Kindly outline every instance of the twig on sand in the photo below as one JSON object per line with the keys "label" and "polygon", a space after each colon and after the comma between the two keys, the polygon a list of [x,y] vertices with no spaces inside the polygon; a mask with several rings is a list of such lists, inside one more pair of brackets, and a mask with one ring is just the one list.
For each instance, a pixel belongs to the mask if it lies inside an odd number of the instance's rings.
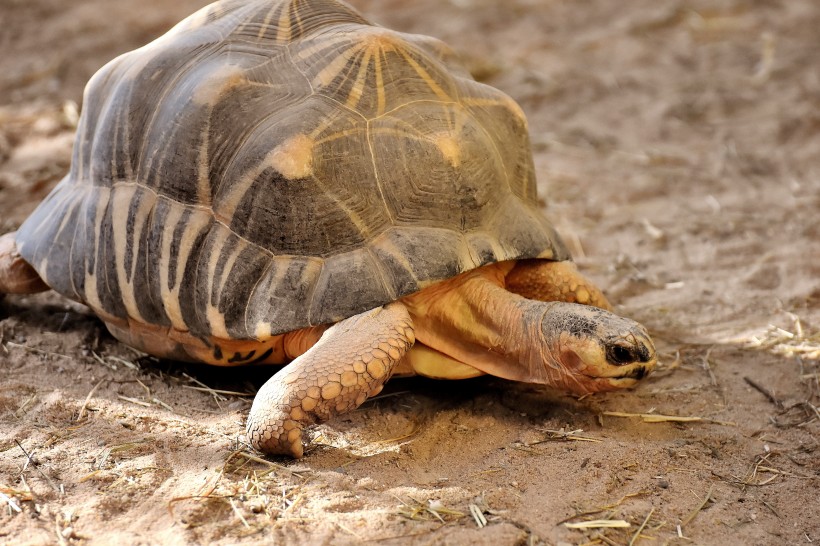
{"label": "twig on sand", "polygon": [[776,397],[772,392],[748,377],[744,376],[744,381],[765,396],[771,403],[775,405],[778,409],[783,410],[784,408],[783,402]]}
{"label": "twig on sand", "polygon": [[55,492],[61,492],[61,488],[57,487],[53,480],[40,468],[39,464],[33,459],[32,454],[29,454],[18,440],[15,439],[15,442],[27,458],[27,461],[23,469],[24,472],[30,462],[34,467],[46,480]]}

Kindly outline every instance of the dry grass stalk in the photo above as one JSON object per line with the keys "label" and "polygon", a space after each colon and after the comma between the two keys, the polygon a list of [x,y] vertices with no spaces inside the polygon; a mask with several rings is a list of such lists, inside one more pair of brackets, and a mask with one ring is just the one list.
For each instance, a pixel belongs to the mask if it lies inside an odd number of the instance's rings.
{"label": "dry grass stalk", "polygon": [[110,355],[105,357],[107,361],[109,360],[113,362],[119,363],[131,369],[136,370],[140,370],[139,366],[135,363],[131,361],[114,356]]}
{"label": "dry grass stalk", "polygon": [[706,352],[702,360],[702,366],[709,376],[710,380],[710,384],[714,387],[717,387],[718,385],[717,379],[713,371],[710,360],[711,353],[714,347],[710,347]]}
{"label": "dry grass stalk", "polygon": [[18,513],[22,513],[22,510],[17,504],[14,499],[7,495],[0,489],[0,501],[4,501],[11,509]]}
{"label": "dry grass stalk", "polygon": [[820,332],[806,333],[798,316],[789,314],[793,322],[793,332],[772,325],[762,334],[739,340],[745,347],[767,350],[776,354],[791,357],[799,357],[809,360],[820,360]]}
{"label": "dry grass stalk", "polygon": [[213,494],[224,473],[224,466],[210,485],[206,482],[199,490],[205,492],[192,495],[177,497],[173,498],[168,501],[168,508],[169,514],[174,521],[176,521],[173,509],[174,504],[186,500],[199,500],[212,498],[216,497]]}
{"label": "dry grass stalk", "polygon": [[681,522],[681,526],[685,526],[692,522],[698,514],[707,504],[711,499],[712,492],[714,486],[711,486],[704,499],[702,503],[701,503]]}
{"label": "dry grass stalk", "polygon": [[483,528],[488,524],[487,520],[482,511],[476,504],[472,503],[469,506],[469,511],[476,523],[479,528]]}
{"label": "dry grass stalk", "polygon": [[103,381],[104,380],[100,380],[91,390],[88,394],[84,401],[84,402],[79,411],[76,420],[77,422],[81,421],[84,416],[85,411],[91,398]]}
{"label": "dry grass stalk", "polygon": [[776,38],[773,33],[766,31],[761,34],[761,58],[751,79],[755,85],[760,85],[768,81],[772,72],[775,62],[776,42]]}
{"label": "dry grass stalk", "polygon": [[37,394],[34,393],[20,405],[14,413],[15,417],[20,418],[22,417],[28,408],[37,398]]}
{"label": "dry grass stalk", "polygon": [[136,382],[146,391],[146,395],[149,396],[152,394],[151,389],[140,380],[136,378]]}
{"label": "dry grass stalk", "polygon": [[655,510],[653,506],[649,512],[640,526],[632,537],[628,544],[630,546],[634,546],[650,519]]}
{"label": "dry grass stalk", "polygon": [[24,502],[28,501],[32,501],[34,498],[32,491],[30,489],[26,490],[20,490],[7,487],[0,485],[0,494],[6,495],[10,497],[15,497]]}
{"label": "dry grass stalk", "polygon": [[183,385],[182,387],[187,389],[194,390],[202,392],[207,392],[213,395],[213,393],[224,395],[243,397],[253,397],[255,394],[251,393],[235,391],[218,389],[214,389],[207,387],[203,387],[187,385]]}
{"label": "dry grass stalk", "polygon": [[371,443],[375,445],[386,445],[399,442],[411,438],[417,434],[421,429],[422,423],[414,419],[410,431],[395,437],[380,440],[372,442]]}
{"label": "dry grass stalk", "polygon": [[563,524],[567,528],[580,530],[587,529],[612,528],[627,528],[632,527],[630,523],[624,520],[591,520],[582,522],[572,523],[567,522]]}
{"label": "dry grass stalk", "polygon": [[406,390],[398,391],[380,394],[376,396],[368,398],[362,405],[359,409],[363,406],[370,404],[376,401],[391,397],[394,397],[410,393],[413,391]]}
{"label": "dry grass stalk", "polygon": [[737,423],[711,419],[697,416],[675,416],[659,414],[645,413],[634,413],[624,412],[604,411],[602,415],[617,417],[640,417],[644,422],[649,423],[674,422],[701,422],[717,424],[728,426],[737,426]]}
{"label": "dry grass stalk", "polygon": [[558,524],[562,524],[576,518],[594,515],[611,510],[619,506],[629,498],[645,495],[649,492],[643,490],[636,492],[627,494],[623,496],[615,502],[602,507],[590,510],[579,512],[572,516],[558,522]]}
{"label": "dry grass stalk", "polygon": [[[266,465],[270,470],[259,475],[262,476],[266,475],[269,471],[276,470],[282,471],[294,476],[298,477],[304,480],[305,478],[303,474],[312,472],[310,469],[292,469],[256,456],[241,450],[237,450],[229,454],[223,465],[223,471],[228,469],[228,464],[235,458],[243,457],[246,461],[250,461]],[[230,468],[230,472],[236,472],[244,466],[244,464],[234,468]]]}
{"label": "dry grass stalk", "polygon": [[246,520],[239,511],[233,499],[229,497],[228,501],[234,513],[246,528],[250,528],[250,526]]}
{"label": "dry grass stalk", "polygon": [[[812,479],[808,476],[805,476],[778,469],[770,465],[769,458],[775,453],[769,452],[762,455],[758,455],[756,460],[751,469],[747,478],[743,479],[735,478],[735,483],[744,486],[764,486],[771,483],[780,476],[804,479]],[[762,473],[771,474],[768,478],[766,478],[761,481],[757,481]]]}
{"label": "dry grass stalk", "polygon": [[207,392],[212,396],[219,407],[221,408],[220,402],[227,401],[227,398],[207,385],[186,373],[184,371],[182,374],[185,378],[194,383],[203,389]]}
{"label": "dry grass stalk", "polygon": [[586,436],[579,435],[584,432],[583,429],[578,429],[571,431],[564,431],[563,428],[558,430],[544,429],[539,429],[539,430],[548,434],[548,436],[544,439],[524,444],[526,446],[530,446],[553,441],[575,441],[598,442],[602,442],[603,440]]}
{"label": "dry grass stalk", "polygon": [[117,365],[109,362],[108,362],[99,355],[94,351],[91,351],[92,356],[97,362],[113,371],[117,371]]}
{"label": "dry grass stalk", "polygon": [[438,501],[430,500],[425,504],[411,497],[413,504],[407,502],[396,496],[395,498],[404,506],[396,512],[409,520],[420,521],[434,519],[446,524],[445,516],[455,519],[463,518],[465,514],[459,511],[450,509],[446,507]]}
{"label": "dry grass stalk", "polygon": [[78,483],[83,483],[94,478],[99,475],[102,471],[101,469],[95,469],[95,470],[85,475],[78,480]]}
{"label": "dry grass stalk", "polygon": [[125,401],[145,407],[151,407],[151,404],[147,402],[142,401],[135,398],[128,397],[123,395],[118,395],[118,398]]}
{"label": "dry grass stalk", "polygon": [[364,542],[364,538],[358,533],[357,533],[340,522],[333,522],[335,525],[344,531],[353,536],[360,542]]}
{"label": "dry grass stalk", "polygon": [[61,358],[70,360],[74,359],[70,356],[43,350],[25,345],[8,341],[3,345],[6,347],[18,348],[28,352]]}
{"label": "dry grass stalk", "polygon": [[152,402],[160,406],[173,413],[175,413],[174,409],[171,406],[155,397],[152,397]]}

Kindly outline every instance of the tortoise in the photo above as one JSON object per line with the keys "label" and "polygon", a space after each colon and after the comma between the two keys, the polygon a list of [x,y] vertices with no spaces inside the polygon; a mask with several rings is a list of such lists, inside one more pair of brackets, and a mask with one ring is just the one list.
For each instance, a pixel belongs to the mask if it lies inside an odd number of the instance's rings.
{"label": "tortoise", "polygon": [[263,452],[302,457],[306,426],[351,411],[378,392],[393,374],[458,379],[487,374],[583,394],[632,386],[654,368],[657,354],[644,327],[614,313],[602,292],[579,272],[559,234],[540,210],[525,115],[509,96],[473,79],[450,48],[435,38],[397,32],[372,24],[348,5],[334,0],[223,0],[203,8],[148,45],[115,58],[96,73],[86,87],[70,171],[16,232],[0,237],[0,293],[31,293],[50,289],[90,307],[117,340],[157,357],[218,365],[285,364],[257,393],[246,424],[249,443]]}

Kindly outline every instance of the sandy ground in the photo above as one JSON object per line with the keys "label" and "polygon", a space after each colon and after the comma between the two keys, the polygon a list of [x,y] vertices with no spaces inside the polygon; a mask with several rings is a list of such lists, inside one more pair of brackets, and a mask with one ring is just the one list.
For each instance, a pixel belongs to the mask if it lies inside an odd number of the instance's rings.
{"label": "sandy ground", "polygon": [[[299,461],[254,459],[236,444],[252,395],[271,370],[213,369],[143,358],[115,341],[84,308],[49,294],[0,301],[0,543],[7,544],[586,544],[808,544],[820,542],[820,282],[820,63],[820,7],[812,0],[609,1],[509,0],[398,1],[355,0],[354,4],[382,25],[441,37],[463,54],[475,75],[513,95],[529,118],[544,210],[565,235],[583,269],[603,286],[622,313],[647,324],[661,352],[661,369],[634,391],[578,399],[544,389],[490,378],[456,382],[397,379],[383,396],[342,419],[319,427],[308,456]],[[13,230],[66,171],[81,88],[93,72],[113,56],[154,38],[203,1],[1,0],[0,10],[0,232]],[[572,529],[564,523],[622,519],[629,527]],[[701,418],[690,422],[652,422],[611,412]]]}

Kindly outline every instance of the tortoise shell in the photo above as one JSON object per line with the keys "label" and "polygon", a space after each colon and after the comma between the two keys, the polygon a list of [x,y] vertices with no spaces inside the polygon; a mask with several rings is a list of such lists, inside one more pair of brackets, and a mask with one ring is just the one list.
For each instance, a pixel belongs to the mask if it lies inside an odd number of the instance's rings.
{"label": "tortoise shell", "polygon": [[529,258],[569,259],[565,246],[539,210],[526,121],[520,108],[507,95],[473,80],[446,45],[436,39],[391,31],[372,24],[344,3],[327,0],[228,0],[205,7],[150,44],[116,58],[100,70],[87,85],[70,172],[17,232],[19,251],[52,288],[104,315],[225,339],[260,339],[313,325],[331,323],[411,294],[429,285],[492,262]]}

